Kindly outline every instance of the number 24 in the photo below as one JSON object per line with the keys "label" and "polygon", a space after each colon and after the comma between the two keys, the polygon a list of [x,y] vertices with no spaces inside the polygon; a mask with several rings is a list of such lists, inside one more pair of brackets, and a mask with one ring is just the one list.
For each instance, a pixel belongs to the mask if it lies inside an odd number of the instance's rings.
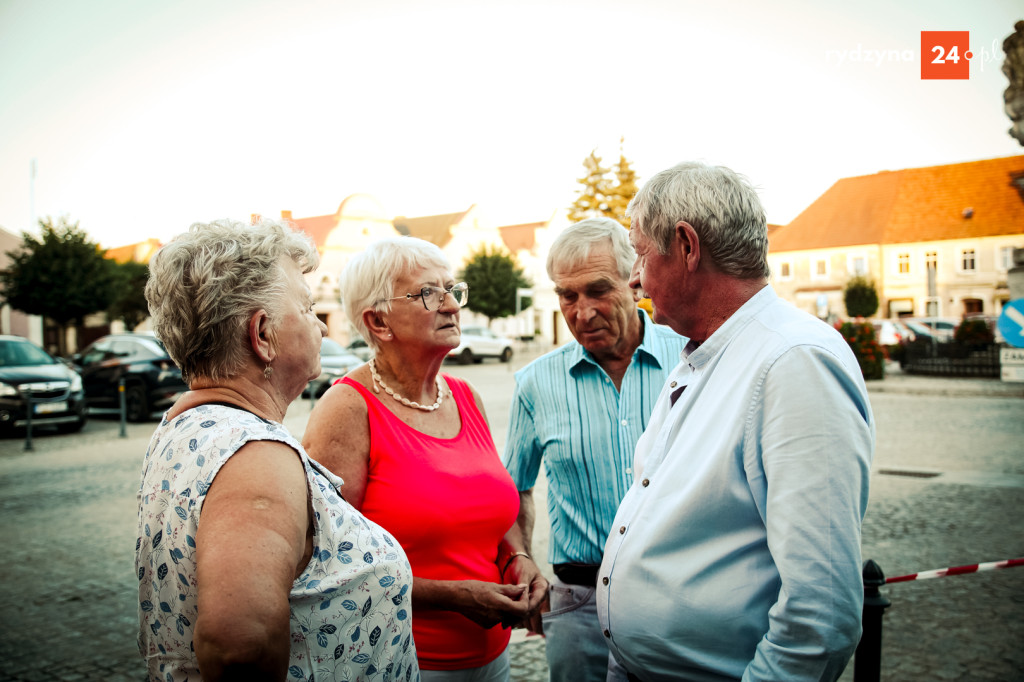
{"label": "number 24", "polygon": [[953,45],[948,52],[945,52],[942,46],[937,45],[930,49],[933,53],[938,51],[938,56],[930,63],[937,64],[944,64],[946,59],[956,64],[960,59],[958,52],[958,45]]}

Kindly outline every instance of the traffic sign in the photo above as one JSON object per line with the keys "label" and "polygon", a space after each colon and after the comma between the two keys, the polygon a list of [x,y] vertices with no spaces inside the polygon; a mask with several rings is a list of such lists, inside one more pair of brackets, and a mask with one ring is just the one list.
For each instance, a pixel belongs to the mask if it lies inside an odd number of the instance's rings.
{"label": "traffic sign", "polygon": [[1024,298],[1018,298],[1010,301],[1005,304],[997,323],[998,328],[1006,342],[1017,348],[1024,348]]}

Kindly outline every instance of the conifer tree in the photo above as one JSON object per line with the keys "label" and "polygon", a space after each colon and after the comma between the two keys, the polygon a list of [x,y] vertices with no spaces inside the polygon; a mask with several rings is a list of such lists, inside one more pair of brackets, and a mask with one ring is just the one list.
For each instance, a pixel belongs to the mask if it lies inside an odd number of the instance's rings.
{"label": "conifer tree", "polygon": [[620,138],[620,158],[614,169],[615,184],[609,192],[607,216],[616,220],[626,228],[630,229],[630,220],[626,215],[626,210],[630,201],[638,190],[636,173],[632,168],[630,161],[625,157],[623,149],[624,138]]}
{"label": "conifer tree", "polygon": [[572,224],[588,218],[607,215],[609,194],[612,184],[608,176],[610,169],[601,165],[601,158],[596,155],[596,147],[583,162],[586,172],[586,176],[576,179],[583,186],[578,190],[578,194],[573,204],[569,208],[568,218]]}

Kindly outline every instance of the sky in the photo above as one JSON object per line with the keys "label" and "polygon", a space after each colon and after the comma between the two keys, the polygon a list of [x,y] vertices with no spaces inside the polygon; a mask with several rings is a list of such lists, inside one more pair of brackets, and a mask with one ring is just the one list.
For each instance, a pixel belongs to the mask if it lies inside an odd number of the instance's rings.
{"label": "sky", "polygon": [[[38,218],[67,216],[107,249],[152,238],[167,240],[194,222],[292,211],[294,218],[332,214],[349,194],[368,193],[380,201],[388,215],[420,216],[464,211],[474,204],[497,225],[546,220],[575,199],[583,160],[595,148],[607,165],[618,160],[621,145],[641,180],[687,159],[725,165],[747,176],[759,189],[770,223],[787,224],[841,177],[1023,154],[1024,148],[1006,133],[1011,124],[1003,109],[1002,41],[1024,15],[1019,2],[943,0],[716,2],[677,0],[433,0],[290,0],[0,0],[0,226],[10,232],[36,231]],[[921,31],[969,31],[972,56],[967,80],[922,80]]]}

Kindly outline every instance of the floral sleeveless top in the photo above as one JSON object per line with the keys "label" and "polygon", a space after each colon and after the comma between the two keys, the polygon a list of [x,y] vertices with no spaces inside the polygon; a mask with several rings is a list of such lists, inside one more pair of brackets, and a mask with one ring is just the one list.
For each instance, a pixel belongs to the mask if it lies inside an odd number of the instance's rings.
{"label": "floral sleeveless top", "polygon": [[404,550],[390,534],[361,514],[339,496],[340,479],[311,459],[284,426],[235,408],[219,405],[201,405],[169,421],[165,416],[152,438],[145,459],[140,490],[136,568],[139,585],[139,646],[152,682],[174,682],[201,679],[191,641],[197,616],[196,531],[205,495],[221,466],[247,441],[272,440],[288,444],[299,453],[305,469],[314,515],[313,558],[291,588],[291,650],[287,680],[370,680],[411,682],[420,679],[411,629],[412,572]]}

